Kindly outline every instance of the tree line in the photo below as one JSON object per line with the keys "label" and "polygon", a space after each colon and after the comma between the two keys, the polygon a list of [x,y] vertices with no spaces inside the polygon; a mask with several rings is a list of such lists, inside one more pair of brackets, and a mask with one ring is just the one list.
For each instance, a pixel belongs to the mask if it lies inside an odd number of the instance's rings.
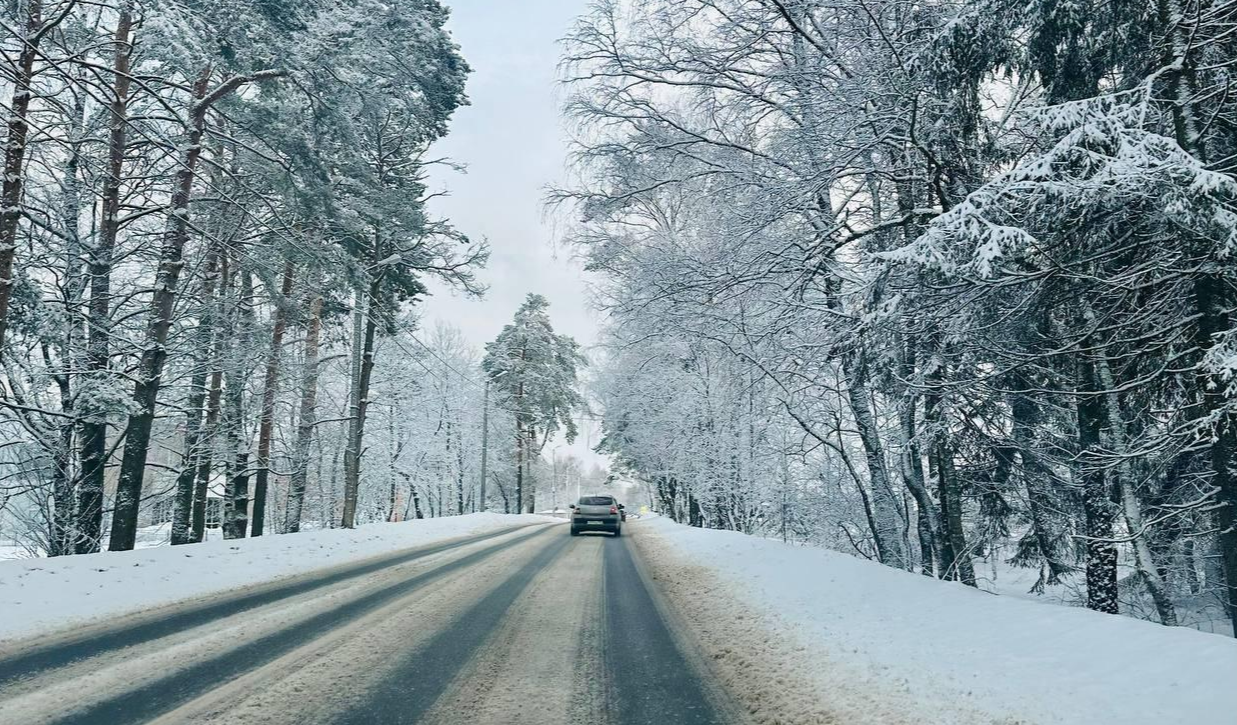
{"label": "tree line", "polygon": [[[429,149],[465,98],[468,66],[444,26],[448,11],[436,0],[401,2],[302,0],[279,2],[124,0],[101,2],[23,0],[4,5],[0,68],[5,164],[0,217],[0,531],[36,553],[54,555],[132,549],[150,523],[175,544],[201,541],[216,524],[228,538],[321,526],[459,513],[496,506],[519,511],[517,475],[542,477],[537,456],[558,419],[528,368],[494,380],[495,394],[482,400],[488,374],[457,330],[418,330],[414,304],[432,285],[473,295],[485,291],[475,275],[488,259],[488,247],[427,212]],[[480,501],[478,470],[486,429],[492,437],[489,497]],[[531,407],[550,414],[528,412],[510,383],[525,384]]]}
{"label": "tree line", "polygon": [[977,586],[982,563],[1038,568],[1035,590],[1064,583],[1091,609],[1213,629],[1237,618],[1237,429],[1233,391],[1237,216],[1237,5],[1221,0],[1161,0],[1147,3],[978,0],[942,4],[892,0],[605,0],[580,19],[567,41],[564,61],[577,181],[551,193],[577,217],[569,237],[601,279],[599,292],[610,319],[597,387],[605,412],[605,447],[654,486],[664,511],[693,525],[728,528],[826,543],[899,568]]}

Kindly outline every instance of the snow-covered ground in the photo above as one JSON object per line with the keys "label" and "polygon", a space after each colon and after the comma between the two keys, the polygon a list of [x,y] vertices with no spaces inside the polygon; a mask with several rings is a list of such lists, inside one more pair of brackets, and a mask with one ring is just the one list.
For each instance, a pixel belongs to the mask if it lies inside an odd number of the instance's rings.
{"label": "snow-covered ground", "polygon": [[[1085,574],[1081,569],[1064,575],[1059,583],[1052,585],[1045,584],[1039,592],[1031,591],[1042,575],[1039,569],[1014,566],[1007,562],[1016,553],[1016,545],[990,546],[985,555],[974,560],[978,586],[984,591],[1044,604],[1077,607],[1085,606],[1086,597]],[[1182,625],[1203,631],[1231,635],[1232,626],[1217,595],[1212,593],[1192,597],[1179,595],[1174,600],[1177,615]],[[1151,621],[1159,621],[1155,607],[1138,577],[1133,561],[1124,558],[1118,560],[1119,597],[1122,614]]]}
{"label": "snow-covered ground", "polygon": [[458,537],[477,535],[518,525],[560,521],[546,516],[479,513],[459,516],[366,525],[353,530],[332,529],[234,540],[213,540],[198,544],[55,558],[31,558],[0,561],[0,641],[97,618],[149,608],[302,573]]}
{"label": "snow-covered ground", "polygon": [[[171,532],[171,522],[166,522],[161,524],[139,527],[136,532],[135,549],[146,549],[170,546]],[[15,559],[44,558],[47,554],[42,549],[16,541],[0,539],[0,561]],[[223,538],[222,529],[216,526],[204,530],[205,541],[212,541]],[[304,522],[301,531],[307,531],[316,528],[312,522]],[[109,530],[109,521],[105,518],[103,530]]]}
{"label": "snow-covered ground", "polygon": [[702,653],[760,722],[928,723],[1065,723],[1083,725],[1230,725],[1237,721],[1237,639],[1088,611],[1004,597],[899,571],[833,551],[791,546],[734,532],[695,529],[655,517],[639,523],[634,531],[651,573],[701,639]]}

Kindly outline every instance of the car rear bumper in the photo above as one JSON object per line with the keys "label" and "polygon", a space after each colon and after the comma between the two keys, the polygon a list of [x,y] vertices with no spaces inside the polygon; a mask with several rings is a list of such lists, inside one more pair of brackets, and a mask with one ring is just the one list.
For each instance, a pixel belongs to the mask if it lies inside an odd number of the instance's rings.
{"label": "car rear bumper", "polygon": [[572,527],[583,530],[590,528],[596,528],[600,529],[609,528],[615,528],[619,526],[620,521],[618,516],[581,516],[577,515],[572,517],[571,522]]}

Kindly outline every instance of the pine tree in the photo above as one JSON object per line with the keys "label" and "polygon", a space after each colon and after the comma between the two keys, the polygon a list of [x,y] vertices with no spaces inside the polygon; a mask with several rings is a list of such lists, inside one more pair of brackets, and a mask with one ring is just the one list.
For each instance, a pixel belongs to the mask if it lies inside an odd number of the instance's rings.
{"label": "pine tree", "polygon": [[531,513],[535,510],[534,489],[529,474],[533,458],[539,455],[546,442],[560,429],[568,442],[574,441],[578,431],[573,415],[586,406],[577,388],[577,370],[587,363],[574,339],[554,332],[548,313],[549,302],[542,296],[531,292],[515,314],[513,322],[505,326],[495,340],[487,344],[482,366],[495,390],[502,392],[511,403],[515,424],[516,470],[516,501],[518,510]]}

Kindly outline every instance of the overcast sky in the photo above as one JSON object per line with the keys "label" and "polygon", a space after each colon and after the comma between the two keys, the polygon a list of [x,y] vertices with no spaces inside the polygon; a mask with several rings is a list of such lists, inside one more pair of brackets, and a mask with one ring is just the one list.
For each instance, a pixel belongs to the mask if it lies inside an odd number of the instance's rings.
{"label": "overcast sky", "polygon": [[[450,29],[472,70],[466,89],[471,103],[454,114],[449,135],[434,147],[434,156],[447,157],[468,167],[463,175],[441,167],[431,174],[432,190],[449,192],[449,196],[433,200],[430,211],[449,220],[468,236],[488,239],[493,255],[480,276],[490,289],[482,300],[466,299],[438,287],[422,305],[423,329],[431,329],[439,321],[458,327],[479,351],[502,330],[529,291],[547,296],[556,331],[574,336],[586,349],[596,341],[598,316],[589,309],[583,271],[569,250],[555,246],[555,231],[542,206],[546,188],[562,180],[565,174],[566,135],[560,117],[561,90],[556,86],[559,41],[587,5],[586,0],[445,0],[451,9]],[[581,421],[581,437],[569,450],[588,461],[601,460],[587,451],[597,442],[596,428]],[[547,456],[558,442],[553,440],[546,449]]]}

